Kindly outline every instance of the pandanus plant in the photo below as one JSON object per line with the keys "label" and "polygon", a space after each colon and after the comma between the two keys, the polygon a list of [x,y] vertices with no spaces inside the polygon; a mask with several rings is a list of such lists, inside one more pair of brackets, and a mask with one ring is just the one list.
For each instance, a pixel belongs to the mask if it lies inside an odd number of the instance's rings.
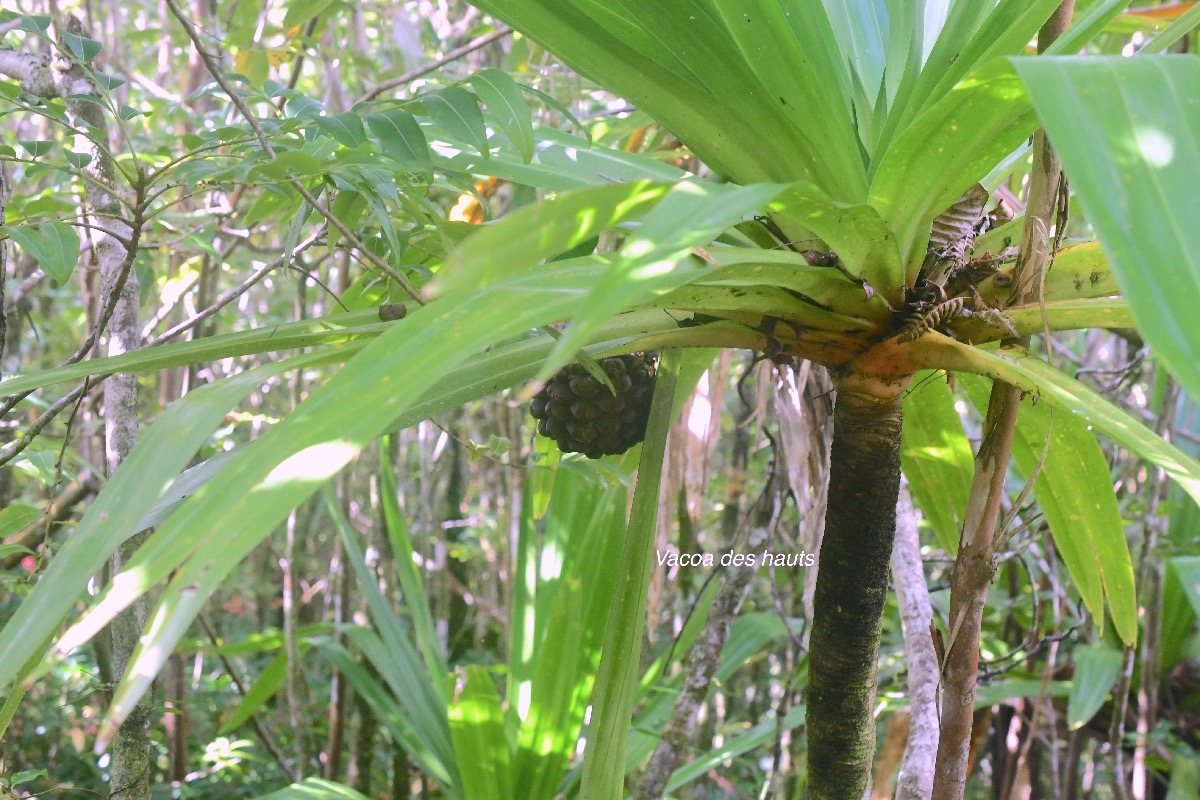
{"label": "pandanus plant", "polygon": [[[0,633],[0,682],[26,673],[95,568],[133,530],[158,522],[161,526],[85,615],[54,646],[59,655],[86,641],[135,597],[168,580],[109,716],[117,725],[222,579],[294,508],[376,438],[447,407],[551,374],[571,361],[653,349],[664,352],[632,518],[653,520],[656,481],[682,348],[742,347],[825,364],[835,377],[836,401],[828,508],[811,633],[807,717],[809,789],[815,798],[861,798],[873,755],[875,674],[902,463],[942,544],[958,553],[947,664],[938,796],[962,796],[982,592],[992,576],[996,512],[1010,448],[1028,475],[1082,598],[1098,620],[1107,614],[1126,643],[1138,635],[1130,561],[1095,429],[1147,458],[1200,499],[1200,466],[1092,391],[1026,349],[1027,337],[1071,329],[1137,327],[1186,386],[1200,391],[1197,333],[1181,324],[1200,282],[1197,235],[1195,195],[1183,174],[1199,164],[1196,95],[1171,90],[1200,81],[1194,57],[1074,58],[1129,2],[1097,2],[1070,25],[1070,2],[1032,0],[944,4],[781,0],[509,0],[476,3],[669,129],[709,170],[707,179],[530,126],[521,95],[491,73],[470,84],[489,115],[449,90],[415,111],[366,118],[375,143],[424,167],[491,175],[548,190],[552,196],[485,227],[449,251],[401,319],[382,323],[351,315],[75,366],[7,382],[7,393],[93,373],[149,369],[211,357],[303,346],[315,351],[203,388],[168,408],[112,479],[29,599]],[[581,792],[590,799],[621,797],[653,537],[630,524],[593,701]],[[163,492],[227,412],[270,373],[336,365],[333,376],[255,443]],[[963,382],[986,410],[985,435],[969,488],[959,463],[916,457],[930,443],[966,443],[950,391],[936,379],[912,393],[913,377],[931,369],[984,376],[995,383]],[[1033,154],[1025,215],[995,226],[978,187]],[[1056,150],[1100,242],[1058,243],[1063,227]],[[1150,51],[1166,47],[1195,14],[1160,33]],[[619,246],[598,252],[594,239],[609,232]],[[1041,56],[1024,58],[1041,31]],[[296,160],[267,165],[292,175]],[[1024,432],[1013,425],[1021,394]],[[333,180],[342,191],[370,189]]]}
{"label": "pandanus plant", "polygon": [[[967,757],[982,596],[994,571],[996,515],[1021,391],[1049,398],[1172,471],[1196,497],[1195,462],[1182,462],[1078,384],[1022,349],[1027,337],[1070,328],[1129,326],[1130,310],[1110,272],[1119,272],[1140,321],[1152,322],[1167,270],[1179,270],[1194,290],[1196,259],[1183,242],[1193,234],[1164,226],[1155,257],[1138,257],[1120,213],[1129,214],[1160,187],[1183,189],[1178,165],[1155,164],[1148,138],[1194,154],[1195,102],[1175,104],[1155,92],[1198,75],[1195,59],[1140,61],[1070,59],[1128,3],[1096,3],[1072,26],[1072,3],[1047,0],[954,4],[938,19],[923,2],[880,3],[760,2],[477,2],[665,126],[721,179],[769,193],[758,201],[761,215],[703,253],[714,268],[654,304],[696,312],[693,321],[726,320],[761,335],[755,344],[771,353],[811,359],[831,367],[837,386],[828,505],[814,605],[807,699],[808,770],[812,797],[858,798],[866,786],[875,743],[871,708],[901,466],[903,396],[916,372],[943,369],[983,374],[995,380],[964,517],[950,520],[931,480],[914,487],[951,551],[958,547],[950,620],[959,657],[947,659],[936,796],[961,796]],[[1137,637],[1132,573],[1106,471],[1084,424],[1059,419],[1060,436],[1085,446],[1085,496],[1102,498],[1072,532],[1068,482],[1055,461],[1037,488],[1052,529],[1091,610],[1101,616],[1106,593],[1117,630],[1128,643]],[[1032,138],[1033,162],[1025,215],[972,245],[987,226],[977,184]],[[1054,152],[1038,129],[1042,121],[1056,138],[1089,217],[1108,249],[1081,243],[1059,250],[1064,217],[1054,213],[1067,193]],[[1144,332],[1168,363],[1195,386],[1196,337],[1166,325]],[[937,430],[948,430],[947,394],[921,393],[910,405]],[[1196,201],[1181,190],[1150,205],[1169,219]],[[1155,53],[1193,23],[1184,19],[1149,49]],[[1048,58],[1016,59],[1036,41]],[[1108,90],[1129,104],[1116,109],[1100,100]],[[1122,152],[1089,160],[1117,143]],[[1154,104],[1154,122],[1137,114]],[[919,434],[904,442],[919,449]]]}

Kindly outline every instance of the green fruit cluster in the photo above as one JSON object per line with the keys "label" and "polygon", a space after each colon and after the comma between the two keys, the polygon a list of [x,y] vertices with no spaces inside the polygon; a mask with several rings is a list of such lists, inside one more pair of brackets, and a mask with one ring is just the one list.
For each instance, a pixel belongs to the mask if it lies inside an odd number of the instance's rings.
{"label": "green fruit cluster", "polygon": [[655,353],[635,353],[601,359],[599,363],[615,389],[615,394],[578,364],[569,365],[558,371],[534,397],[531,403],[531,413],[538,421],[538,433],[553,438],[563,452],[580,452],[591,458],[623,453],[644,439],[655,380]]}

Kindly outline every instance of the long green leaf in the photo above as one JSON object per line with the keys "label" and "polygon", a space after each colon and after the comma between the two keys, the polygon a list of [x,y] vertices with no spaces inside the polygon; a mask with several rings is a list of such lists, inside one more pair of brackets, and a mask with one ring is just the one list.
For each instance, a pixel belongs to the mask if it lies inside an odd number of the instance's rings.
{"label": "long green leaf", "polygon": [[1167,48],[1178,41],[1200,25],[1200,7],[1193,5],[1177,18],[1173,20],[1167,28],[1159,33],[1145,45],[1139,53],[1146,53],[1150,54],[1166,52]]}
{"label": "long green leaf", "polygon": [[[147,348],[116,356],[93,359],[24,375],[12,377],[0,382],[0,394],[13,395],[95,375],[106,375],[121,372],[147,372],[172,367],[203,363],[239,356],[329,344],[343,344],[352,349],[354,338],[374,336],[386,328],[386,324],[380,322],[376,311],[343,314],[267,327]],[[354,352],[348,349],[342,357],[329,356],[330,363],[347,358]]]}
{"label": "long green leaf", "polygon": [[887,224],[894,229],[900,253],[907,270],[906,280],[911,284],[924,257],[931,222],[1033,132],[1037,125],[1030,102],[1016,73],[1006,60],[993,61],[966,77],[904,129],[878,161],[872,176],[870,200]]}
{"label": "long green leaf", "polygon": [[1073,22],[1066,32],[1052,43],[1045,51],[1045,55],[1071,55],[1078,52],[1104,30],[1107,25],[1124,11],[1131,4],[1133,0],[1103,0],[1092,7],[1084,17]]}
{"label": "long green leaf", "polygon": [[[425,664],[431,676],[444,676],[449,673],[436,631],[423,580],[417,567],[414,555],[415,551],[403,512],[400,507],[393,468],[388,459],[390,437],[385,437],[381,444],[380,493],[386,527],[397,572],[397,577],[407,610],[412,620],[416,640]],[[436,686],[441,687],[440,680],[435,682]]]}
{"label": "long green leaf", "polygon": [[957,2],[949,4],[949,11],[919,72],[901,86],[885,127],[881,146],[889,149],[910,124],[933,106],[941,103],[956,86],[997,57],[1022,52],[1057,5],[1056,0],[1009,0],[998,4]]}
{"label": "long green leaf", "polygon": [[877,291],[894,306],[902,304],[904,272],[895,234],[876,209],[869,205],[854,205],[834,202],[827,193],[812,185],[797,184],[768,204],[768,208],[781,214],[788,220],[795,220],[825,241],[850,273],[865,280],[870,288],[867,292],[868,297]]}
{"label": "long green leaf", "polygon": [[158,423],[147,430],[125,461],[129,466],[118,471],[88,509],[36,585],[0,631],[0,687],[11,683],[27,659],[57,628],[83,594],[88,583],[162,493],[165,487],[183,468],[234,406],[264,381],[287,370],[320,364],[326,357],[319,353],[281,361],[198,389],[165,409]]}
{"label": "long green leaf", "polygon": [[30,653],[25,663],[16,674],[0,708],[0,739],[4,736],[28,690],[30,684],[26,679],[35,672],[52,642],[52,634],[47,634],[40,644],[31,649]]}
{"label": "long green leaf", "polygon": [[[843,58],[822,2],[782,4],[775,0],[713,0],[710,5],[721,18],[727,35],[737,50],[721,49],[706,65],[705,76],[724,70],[736,51],[764,89],[760,97],[748,98],[744,85],[727,94],[718,94],[719,100],[756,115],[761,115],[756,106],[776,103],[795,130],[790,144],[807,155],[818,155],[813,164],[813,181],[840,200],[862,201],[866,193],[865,167],[854,125],[848,79]],[[687,47],[682,38],[689,35],[685,27],[676,36],[680,48]],[[640,3],[641,8],[657,5]]]}
{"label": "long green leaf", "polygon": [[[239,642],[233,642],[213,648],[203,646],[196,648],[207,653],[227,655],[246,654],[259,654],[278,651],[265,668],[258,675],[254,683],[243,697],[241,702],[222,722],[218,730],[219,736],[231,733],[252,718],[264,704],[270,701],[285,684],[287,676],[287,654],[283,647],[283,635],[255,635],[252,639]],[[303,654],[311,647],[312,639],[319,638],[333,628],[329,623],[315,623],[300,627],[296,634],[301,637],[300,646]]]}
{"label": "long green leaf", "polygon": [[450,729],[463,778],[463,792],[467,800],[508,800],[514,796],[513,776],[510,767],[511,755],[504,728],[504,715],[495,686],[487,670],[479,665],[469,665],[460,673],[454,699],[448,710]]}
{"label": "long green leaf", "polygon": [[[554,342],[546,335],[505,344],[473,357],[465,364],[450,371],[430,389],[423,399],[398,416],[389,429],[396,432],[419,421],[534,378],[542,362],[553,348]],[[661,311],[647,310],[623,315],[604,327],[595,344],[586,349],[594,358],[682,343],[670,339],[688,335],[688,331],[680,330],[676,319]],[[222,452],[180,474],[136,526],[134,533],[162,522],[183,502],[257,441],[253,440],[231,450]],[[731,338],[728,347],[747,347],[753,339]],[[353,352],[343,348],[333,355],[348,358]],[[724,328],[725,323],[709,324],[708,329]],[[646,341],[641,347],[633,343]]]}
{"label": "long green leaf", "polygon": [[399,646],[394,632],[387,631],[391,624],[381,624],[382,637],[371,629],[352,627],[347,629],[348,639],[362,654],[387,685],[391,696],[402,711],[404,737],[398,743],[405,747],[410,756],[433,778],[440,783],[447,795],[461,800],[464,796],[446,710],[438,691],[421,665],[412,646],[401,636]]}
{"label": "long green leaf", "polygon": [[623,797],[624,769],[633,700],[638,683],[638,670],[656,531],[662,468],[667,436],[671,426],[678,362],[675,353],[666,352],[660,366],[638,473],[638,481],[620,563],[610,576],[618,585],[607,628],[584,757],[581,800],[618,800]]}
{"label": "long green leaf", "polygon": [[[59,641],[60,655],[87,640],[133,599],[175,571],[131,667],[114,700],[103,735],[110,733],[149,683],[205,601],[227,575],[285,515],[397,419],[441,376],[473,351],[575,311],[596,279],[595,268],[585,264],[556,270],[550,287],[541,276],[526,277],[474,293],[454,295],[415,311],[372,342],[280,424],[269,430],[255,446],[186,501],[145,545],[87,615]],[[231,531],[228,539],[212,538],[211,530]]]}
{"label": "long green leaf", "polygon": [[927,347],[916,367],[933,367],[982,374],[1005,381],[1047,400],[1081,417],[1114,440],[1161,468],[1196,500],[1200,502],[1200,463],[1165,441],[1152,431],[1088,387],[1018,347],[1002,347],[991,350],[972,347],[936,333],[930,333],[922,343]]}
{"label": "long green leaf", "polygon": [[[996,4],[966,42],[949,44],[942,52],[946,58],[945,71],[939,75],[929,95],[935,98],[942,96],[979,67],[999,57],[1023,52],[1045,22],[1060,4],[1061,0],[1003,0]],[[932,75],[937,73],[930,67],[943,43],[940,38],[923,72]],[[951,15],[957,14],[962,6],[971,4],[955,3]]]}
{"label": "long green leaf", "polygon": [[641,227],[626,239],[603,276],[590,291],[587,300],[575,315],[551,357],[539,373],[539,378],[545,378],[562,365],[617,311],[644,298],[667,291],[699,274],[696,270],[676,266],[691,248],[708,243],[723,231],[768,202],[784,190],[783,186],[774,184],[734,187],[682,183],[673,187],[644,219]]}
{"label": "long green leaf", "polygon": [[[920,72],[912,89],[912,95],[905,99],[905,104],[897,103],[896,112],[901,111],[907,105],[918,109],[925,104],[934,87],[942,83],[947,73],[954,68],[958,60],[955,56],[966,48],[990,10],[986,4],[948,2],[944,3],[932,3],[934,7],[918,8],[918,13],[924,13],[927,22],[932,24],[925,32],[923,45],[926,50]],[[976,65],[966,65],[968,69]]]}
{"label": "long green leaf", "polygon": [[674,791],[706,775],[726,761],[737,757],[772,742],[778,735],[780,729],[792,731],[804,724],[805,706],[799,705],[791,708],[785,716],[781,726],[775,719],[770,719],[725,740],[721,746],[705,752],[692,761],[674,771],[666,784],[666,790]]}
{"label": "long green leaf", "polygon": [[894,113],[895,106],[905,106],[919,76],[924,54],[925,30],[925,12],[924,3],[906,3],[889,7],[887,57],[881,90],[882,98],[876,107],[873,128],[867,142],[867,150],[875,162],[885,134],[890,137],[902,123],[902,113]]}
{"label": "long green leaf", "polygon": [[[690,285],[734,287],[771,286],[803,298],[823,310],[847,317],[864,317],[881,325],[891,318],[891,312],[881,296],[866,297],[863,287],[840,272],[827,267],[810,265],[802,255],[791,250],[764,250],[756,248],[723,246],[715,243],[706,249],[708,254],[720,267],[700,277]],[[831,236],[853,237],[854,222],[847,224],[848,231],[826,231]]]}
{"label": "long green leaf", "polygon": [[1061,698],[1069,696],[1070,686],[1067,681],[1051,681],[1048,686],[1044,679],[1038,676],[1015,677],[978,687],[976,694],[974,708],[981,709],[996,705],[1012,698]]}
{"label": "long green leaf", "polygon": [[1189,392],[1200,396],[1200,328],[1194,324],[1195,309],[1200,302],[1200,198],[1194,178],[1200,171],[1200,105],[1195,101],[1200,85],[1200,61],[1194,56],[1166,56],[1157,58],[1013,59],[1089,222],[1094,226],[1138,323],[1138,329]]}
{"label": "long green leaf", "polygon": [[793,335],[804,335],[805,331],[812,331],[813,336],[835,336],[839,333],[857,333],[877,328],[870,320],[836,314],[791,292],[769,285],[743,285],[739,290],[731,290],[725,285],[712,285],[707,281],[695,281],[662,295],[653,302],[654,306],[669,309],[676,313],[685,312],[740,320],[763,330],[764,321],[774,319]]}
{"label": "long green leaf", "polygon": [[[113,702],[114,717],[145,689],[175,643],[221,580],[295,507],[386,429],[391,421],[429,389],[433,381],[478,349],[518,334],[567,312],[580,300],[580,292],[514,283],[473,294],[459,295],[418,309],[377,338],[279,424],[266,432],[258,444],[186,501],[143,547],[116,582],[124,591],[107,591],[92,611],[58,646],[64,651],[90,638],[109,617],[170,572],[179,568],[164,595],[126,682]],[[411,338],[408,331],[423,328],[431,335]],[[229,532],[226,537],[212,537],[213,530]]]}
{"label": "long green leaf", "polygon": [[[711,604],[719,588],[716,581],[708,583],[672,647],[651,665],[642,679],[637,698],[639,709],[633,721],[625,767],[626,775],[632,774],[643,765],[659,741],[662,730],[671,713],[682,677],[679,673],[668,679],[661,678],[669,666],[685,657],[706,625]],[[776,613],[748,612],[735,618],[719,660],[713,682],[714,692],[738,671],[755,663],[764,649],[788,636],[787,628]],[[577,789],[580,771],[577,767],[569,776],[562,786],[562,793],[571,796]]]}
{"label": "long green leaf", "polygon": [[342,784],[318,778],[308,778],[298,783],[294,783],[284,789],[265,795],[260,795],[258,800],[370,800],[366,796]]}
{"label": "long green leaf", "polygon": [[[347,679],[353,689],[369,706],[395,744],[409,754],[425,773],[447,785],[450,779],[440,763],[427,751],[414,730],[412,720],[404,712],[393,693],[386,688],[340,643],[328,637],[315,637],[312,642]],[[365,636],[375,636],[371,630],[352,635],[355,640],[361,642]],[[386,653],[386,648],[379,647],[380,651]]]}
{"label": "long green leaf", "polygon": [[688,174],[677,168],[645,156],[599,145],[561,131],[540,127],[535,129],[534,159],[528,163],[508,148],[500,148],[485,163],[480,155],[473,153],[467,144],[454,140],[441,131],[427,131],[440,145],[434,155],[435,163],[440,167],[468,173],[483,173],[516,183],[558,192],[589,186],[600,186],[618,182],[654,181],[675,182],[687,178]]}
{"label": "long green leaf", "polygon": [[[677,133],[713,170],[741,183],[778,179],[813,179],[816,157],[797,148],[772,146],[772,142],[789,141],[789,127],[764,92],[750,92],[746,89],[759,83],[739,58],[721,55],[726,36],[721,27],[706,13],[690,13],[690,5],[672,8],[668,27],[650,25],[646,13],[663,14],[667,9],[656,4],[611,4],[573,0],[477,0],[476,5],[554,51],[576,70],[615,91]],[[712,73],[699,77],[693,70],[706,61]],[[708,83],[714,82],[726,89],[722,95]],[[706,47],[706,57],[688,56]],[[737,108],[719,106],[733,98]]]}
{"label": "long green leaf", "polygon": [[[654,662],[643,678],[638,697],[640,708],[634,720],[626,762],[626,775],[631,774],[644,763],[658,743],[664,726],[671,713],[683,676],[678,674],[667,680],[661,680],[662,671],[675,661],[681,660],[691,648],[706,623],[711,604],[719,587],[715,581],[709,584],[686,622],[685,627],[668,652]],[[788,637],[787,627],[776,613],[750,612],[740,615],[733,621],[729,635],[722,649],[713,680],[713,691],[718,691],[737,671],[755,663],[764,649]],[[668,663],[667,655],[674,659]],[[566,790],[573,784],[569,781]]]}
{"label": "long green leaf", "polygon": [[851,80],[822,5],[816,2],[783,8],[774,0],[684,0],[671,4],[584,0],[480,0],[479,6],[543,43],[582,73],[622,95],[669,128],[718,174],[739,183],[801,180],[816,181],[840,200],[862,201],[864,194],[864,164],[854,127],[849,88]]}
{"label": "long green leaf", "polygon": [[[444,683],[446,675],[443,662],[437,654],[431,656],[435,661],[423,663],[411,642],[409,633],[383,593],[366,563],[355,532],[327,483],[323,490],[327,509],[333,518],[350,563],[366,597],[371,619],[389,654],[389,661],[398,662],[403,668],[404,684],[396,688],[398,698],[409,711],[422,732],[428,735],[430,746],[448,766],[453,765],[446,730],[444,709],[448,698]],[[423,595],[409,601],[414,607],[424,603]]]}
{"label": "long green leaf", "polygon": [[508,215],[502,224],[487,226],[468,238],[450,257],[436,284],[436,291],[444,293],[484,287],[505,278],[552,268],[540,266],[543,260],[551,258],[620,224],[643,215],[660,202],[671,188],[670,184],[640,182],[633,184],[617,184],[576,190],[547,201],[522,208]]}
{"label": "long green leaf", "polygon": [[[262,670],[258,672],[253,683],[233,712],[223,721],[217,731],[217,735],[227,735],[251,719],[285,684],[288,674],[288,653],[282,649]],[[307,642],[301,642],[300,651],[302,655],[308,648]]]}
{"label": "long green leaf", "polygon": [[615,585],[594,565],[616,563],[620,556],[628,497],[627,487],[620,483],[602,483],[589,464],[567,463],[559,466],[549,507],[543,519],[540,542],[534,541],[532,516],[527,516],[521,535],[524,583],[520,604],[513,609],[513,646],[510,670],[510,711],[519,719],[513,776],[528,800],[554,798],[575,749],[594,681]]}
{"label": "long green leaf", "polygon": [[885,73],[885,65],[888,55],[888,33],[889,11],[883,0],[827,0],[824,4],[831,28],[834,33],[833,41],[839,44],[843,60],[851,65],[858,77],[866,96],[873,98],[877,95]]}

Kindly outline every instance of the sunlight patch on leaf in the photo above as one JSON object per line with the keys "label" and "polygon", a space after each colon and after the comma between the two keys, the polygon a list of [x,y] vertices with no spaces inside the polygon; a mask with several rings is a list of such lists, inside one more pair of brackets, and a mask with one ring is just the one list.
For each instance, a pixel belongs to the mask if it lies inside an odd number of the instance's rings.
{"label": "sunlight patch on leaf", "polygon": [[296,481],[320,480],[330,477],[338,471],[356,455],[360,448],[347,442],[337,441],[330,441],[311,446],[288,457],[272,470],[255,489],[270,489],[280,484]]}
{"label": "sunlight patch on leaf", "polygon": [[1149,166],[1160,168],[1165,168],[1173,161],[1175,153],[1175,143],[1173,138],[1160,128],[1145,126],[1134,126],[1134,136],[1138,151]]}

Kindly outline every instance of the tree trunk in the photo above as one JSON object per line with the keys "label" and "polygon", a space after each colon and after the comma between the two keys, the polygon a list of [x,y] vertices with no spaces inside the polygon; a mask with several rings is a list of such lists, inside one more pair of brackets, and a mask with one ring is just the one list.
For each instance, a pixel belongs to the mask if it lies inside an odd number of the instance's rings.
{"label": "tree trunk", "polygon": [[806,725],[809,739],[808,762],[810,797],[814,799],[860,800],[867,788],[873,763],[875,731],[872,709],[875,695],[881,620],[886,601],[890,558],[894,540],[900,473],[901,400],[904,384],[884,384],[851,375],[838,380],[825,532],[820,552],[810,647],[810,669]]}
{"label": "tree trunk", "polygon": [[[140,347],[139,309],[141,296],[134,264],[142,222],[144,201],[139,180],[131,221],[125,221],[126,210],[115,195],[118,190],[117,171],[111,156],[108,123],[100,104],[85,99],[99,94],[90,77],[79,65],[60,57],[52,63],[54,93],[64,99],[69,116],[82,122],[74,139],[75,150],[91,156],[85,168],[84,210],[91,217],[90,244],[101,282],[101,303],[90,349],[99,351],[101,333],[108,333],[108,342],[104,352],[110,357],[132,352]],[[149,800],[152,767],[150,730],[153,705],[152,692],[148,691],[140,698],[111,739],[110,798],[122,800]],[[107,378],[103,392],[105,459],[108,475],[114,474],[138,441],[137,378],[133,373],[120,373]],[[125,675],[135,653],[149,613],[149,600],[142,596],[116,617],[110,626],[116,675]],[[116,576],[150,534],[145,530],[124,541],[110,559],[111,573]],[[88,36],[79,19],[70,15],[63,20],[58,35]]]}
{"label": "tree trunk", "polygon": [[901,619],[906,655],[910,718],[907,740],[896,782],[895,800],[923,800],[932,794],[939,731],[938,694],[940,679],[938,656],[930,631],[932,608],[921,556],[916,512],[906,487],[901,494],[898,510],[898,523],[892,558],[892,573]]}

